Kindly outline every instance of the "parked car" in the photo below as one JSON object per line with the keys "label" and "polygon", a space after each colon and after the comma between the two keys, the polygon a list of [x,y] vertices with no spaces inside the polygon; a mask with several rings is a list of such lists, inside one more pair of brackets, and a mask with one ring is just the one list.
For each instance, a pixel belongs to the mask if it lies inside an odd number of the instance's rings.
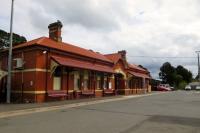
{"label": "parked car", "polygon": [[174,90],[174,87],[170,86],[169,84],[165,84],[165,87],[172,89],[170,91]]}
{"label": "parked car", "polygon": [[186,85],[185,88],[185,90],[191,90],[191,86],[190,85]]}
{"label": "parked car", "polygon": [[196,88],[196,90],[200,90],[200,86],[196,86],[195,90]]}
{"label": "parked car", "polygon": [[173,89],[171,89],[169,84],[161,84],[157,86],[157,90],[160,91],[171,91]]}

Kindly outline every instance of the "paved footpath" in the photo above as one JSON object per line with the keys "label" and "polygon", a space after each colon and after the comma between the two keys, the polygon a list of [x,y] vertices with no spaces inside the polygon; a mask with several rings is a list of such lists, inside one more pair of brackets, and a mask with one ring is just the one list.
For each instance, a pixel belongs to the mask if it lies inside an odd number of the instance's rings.
{"label": "paved footpath", "polygon": [[1,104],[0,107],[0,118],[3,118],[15,116],[28,114],[41,112],[57,110],[58,109],[65,109],[77,107],[89,105],[101,103],[116,101],[129,99],[132,98],[142,97],[159,94],[163,92],[151,92],[153,93],[137,95],[123,96],[114,96],[98,98],[83,99],[75,100],[71,100],[52,102],[41,103],[37,103],[17,104]]}
{"label": "paved footpath", "polygon": [[[84,103],[88,103],[90,104],[82,105],[78,104],[78,106],[68,107],[64,105],[60,106],[55,109],[44,110],[39,112],[29,111],[32,113],[19,114],[13,116],[9,116],[0,118],[0,133],[56,133],[54,132],[63,133],[148,133],[200,133],[200,93],[193,91],[176,91],[172,92],[162,93],[137,97],[124,97],[114,98],[107,101],[97,102],[102,100],[97,100],[89,102],[82,102]],[[35,108],[36,110],[40,108]]]}

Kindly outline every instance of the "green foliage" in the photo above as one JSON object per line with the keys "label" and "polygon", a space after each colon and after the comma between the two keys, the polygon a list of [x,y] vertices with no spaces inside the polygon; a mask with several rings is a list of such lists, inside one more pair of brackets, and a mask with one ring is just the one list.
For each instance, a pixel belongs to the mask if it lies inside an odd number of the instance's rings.
{"label": "green foliage", "polygon": [[199,80],[199,76],[198,74],[195,78],[196,82],[197,81]]}
{"label": "green foliage", "polygon": [[174,84],[175,76],[176,76],[175,73],[175,68],[168,62],[165,63],[161,66],[159,76],[162,80],[164,83],[169,83],[167,84],[173,85]]}
{"label": "green foliage", "polygon": [[180,66],[177,66],[176,70],[177,74],[181,75],[184,81],[186,81],[188,83],[192,81],[192,73],[182,66],[178,65]]}
{"label": "green foliage", "polygon": [[163,83],[167,83],[171,85],[171,86],[175,86],[179,88],[185,88],[182,86],[192,81],[192,73],[188,70],[182,66],[180,65],[176,67],[176,68],[172,66],[169,62],[167,62],[163,64],[160,69],[159,77],[162,79]]}
{"label": "green foliage", "polygon": [[[8,33],[2,30],[0,30],[0,48],[5,47],[9,47],[9,45],[10,33]],[[26,38],[17,34],[13,33],[13,46],[21,43],[27,42]]]}
{"label": "green foliage", "polygon": [[183,90],[188,83],[185,81],[181,81],[178,85],[177,89],[182,90]]}
{"label": "green foliage", "polygon": [[175,85],[179,85],[182,81],[184,81],[182,76],[178,74],[177,74],[175,78]]}

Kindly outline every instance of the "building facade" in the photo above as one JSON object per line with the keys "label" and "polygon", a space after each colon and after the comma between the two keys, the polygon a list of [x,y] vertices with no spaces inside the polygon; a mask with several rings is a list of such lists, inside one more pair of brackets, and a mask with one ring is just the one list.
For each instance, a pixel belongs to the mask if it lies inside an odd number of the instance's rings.
{"label": "building facade", "polygon": [[[62,42],[61,31],[62,23],[59,21],[49,25],[49,37],[42,37],[13,47],[13,57],[12,80],[12,84],[11,97],[13,102],[40,102],[56,100],[75,99],[91,97],[98,97],[121,94],[126,95],[150,92],[150,87],[149,83],[150,77],[150,73],[146,70],[135,65],[128,63],[126,59],[126,51],[120,51],[114,54],[104,55],[94,51],[85,49],[66,43]],[[0,100],[5,99],[6,89],[6,82],[7,60],[8,50],[4,50],[0,52]]]}

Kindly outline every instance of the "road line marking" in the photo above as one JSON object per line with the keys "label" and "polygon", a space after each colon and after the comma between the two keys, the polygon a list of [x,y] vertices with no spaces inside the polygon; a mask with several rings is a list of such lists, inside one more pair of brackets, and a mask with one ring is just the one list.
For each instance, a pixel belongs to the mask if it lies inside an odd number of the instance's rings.
{"label": "road line marking", "polygon": [[116,101],[120,101],[134,98],[143,97],[144,97],[160,94],[166,94],[162,92],[161,93],[157,92],[159,93],[155,93],[140,95],[123,96],[119,98],[107,99],[99,100],[84,102],[68,104],[60,105],[45,107],[32,108],[30,109],[18,110],[5,112],[1,112],[0,114],[0,118],[4,118],[16,116],[26,115],[36,113],[51,111],[62,109],[68,109],[78,107],[89,105],[91,105],[110,102]]}

